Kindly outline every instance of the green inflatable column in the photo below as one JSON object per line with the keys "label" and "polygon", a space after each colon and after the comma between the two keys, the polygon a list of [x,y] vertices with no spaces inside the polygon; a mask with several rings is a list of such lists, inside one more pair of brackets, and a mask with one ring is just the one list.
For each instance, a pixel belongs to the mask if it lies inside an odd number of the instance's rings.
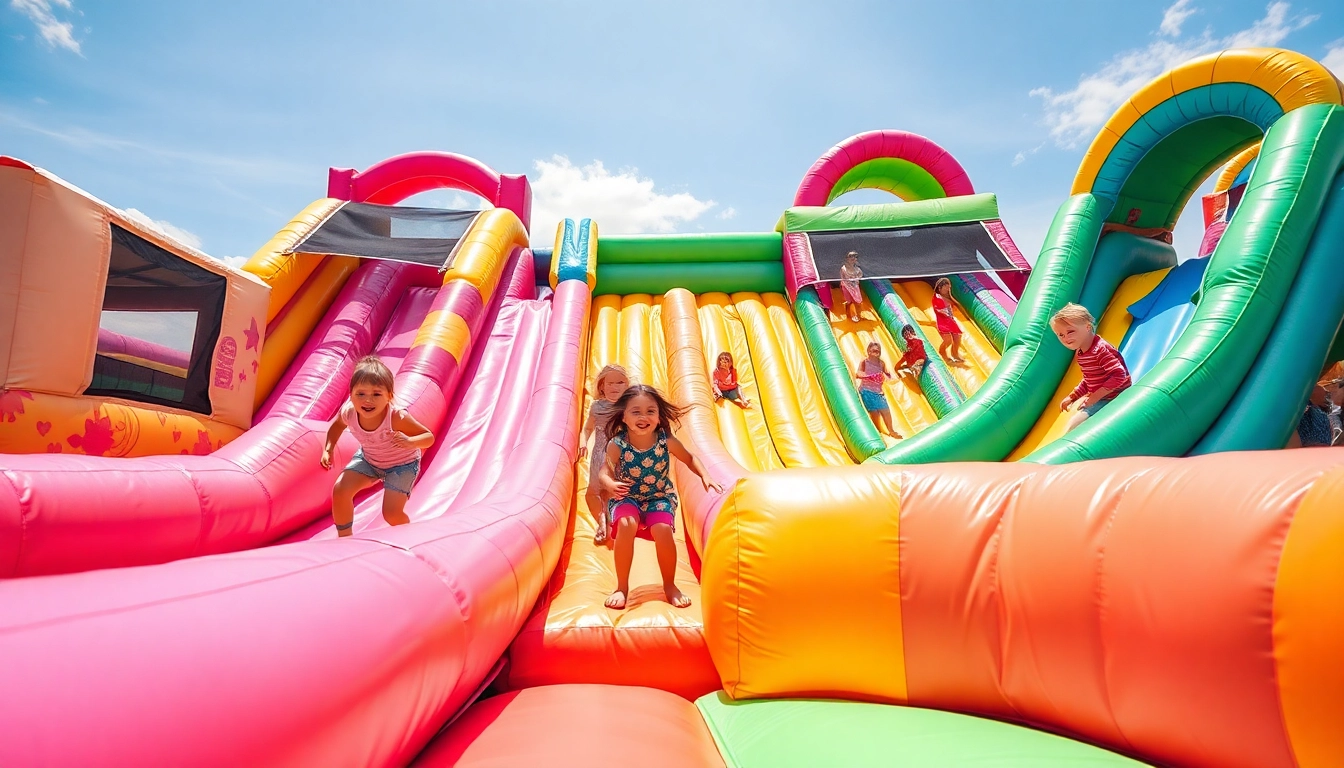
{"label": "green inflatable column", "polygon": [[[861,284],[865,294],[875,308],[880,319],[902,352],[906,352],[906,344],[900,332],[905,325],[910,325],[927,350],[934,350],[933,346],[911,314],[906,306],[887,281],[877,280],[864,280]],[[929,355],[919,380],[924,396],[940,419],[948,415],[965,400],[965,396],[941,357],[937,355]]]}
{"label": "green inflatable column", "polygon": [[800,289],[794,304],[795,315],[824,395],[833,414],[848,451],[856,461],[862,461],[884,449],[885,444],[861,403],[852,374],[845,361],[833,334],[826,311],[821,305],[815,290],[811,286]]}

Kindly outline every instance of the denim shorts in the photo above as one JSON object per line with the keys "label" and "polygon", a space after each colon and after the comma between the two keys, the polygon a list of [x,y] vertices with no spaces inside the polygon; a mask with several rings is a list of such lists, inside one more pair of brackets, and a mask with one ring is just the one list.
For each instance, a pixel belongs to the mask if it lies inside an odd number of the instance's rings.
{"label": "denim shorts", "polygon": [[392,491],[404,494],[409,497],[414,483],[419,473],[420,467],[420,462],[418,458],[410,462],[385,469],[374,466],[365,459],[362,449],[356,451],[349,464],[345,467],[345,471],[353,471],[371,478],[382,481],[386,491]]}
{"label": "denim shorts", "polygon": [[1081,410],[1086,413],[1089,417],[1094,416],[1102,409],[1113,402],[1114,398],[1110,398],[1089,405],[1082,408]]}
{"label": "denim shorts", "polygon": [[735,387],[733,388],[721,390],[721,395],[724,399],[737,402],[740,397],[740,393],[739,388]]}
{"label": "denim shorts", "polygon": [[865,409],[870,412],[876,411],[889,410],[890,406],[884,394],[866,389],[860,389],[859,392]]}

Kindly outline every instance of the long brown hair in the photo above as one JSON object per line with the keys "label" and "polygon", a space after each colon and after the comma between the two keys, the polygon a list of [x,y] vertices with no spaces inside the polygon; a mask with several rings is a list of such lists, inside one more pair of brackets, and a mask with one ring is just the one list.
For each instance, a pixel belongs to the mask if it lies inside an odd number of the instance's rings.
{"label": "long brown hair", "polygon": [[634,384],[627,388],[623,394],[615,402],[613,406],[615,413],[608,423],[606,429],[607,439],[610,440],[627,432],[628,428],[624,421],[623,415],[630,401],[637,396],[646,395],[655,401],[659,414],[659,421],[657,429],[671,431],[672,427],[678,424],[685,413],[686,409],[672,404],[654,387],[641,384]]}

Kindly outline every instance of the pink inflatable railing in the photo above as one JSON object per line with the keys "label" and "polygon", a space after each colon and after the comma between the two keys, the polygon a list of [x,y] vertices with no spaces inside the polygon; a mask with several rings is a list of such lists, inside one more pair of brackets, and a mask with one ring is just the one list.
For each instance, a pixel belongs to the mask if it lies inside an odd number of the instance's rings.
{"label": "pink inflatable railing", "polygon": [[453,153],[424,151],[409,153],[392,157],[375,164],[363,171],[345,168],[330,168],[328,196],[337,199],[380,204],[392,204],[418,193],[440,188],[456,189],[473,193],[487,200],[495,207],[514,211],[526,229],[530,229],[531,187],[525,175],[500,174],[476,159]]}

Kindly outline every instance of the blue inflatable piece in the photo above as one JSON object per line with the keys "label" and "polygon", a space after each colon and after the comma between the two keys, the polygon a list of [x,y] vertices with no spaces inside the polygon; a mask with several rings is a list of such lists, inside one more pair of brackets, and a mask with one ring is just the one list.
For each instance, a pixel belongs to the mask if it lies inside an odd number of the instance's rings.
{"label": "blue inflatable piece", "polygon": [[1204,273],[1209,261],[1208,257],[1188,260],[1171,269],[1159,284],[1143,298],[1129,306],[1128,311],[1135,318],[1118,347],[1130,371],[1132,380],[1136,381],[1153,368],[1172,347],[1193,316],[1196,307],[1192,300],[1201,285]]}

